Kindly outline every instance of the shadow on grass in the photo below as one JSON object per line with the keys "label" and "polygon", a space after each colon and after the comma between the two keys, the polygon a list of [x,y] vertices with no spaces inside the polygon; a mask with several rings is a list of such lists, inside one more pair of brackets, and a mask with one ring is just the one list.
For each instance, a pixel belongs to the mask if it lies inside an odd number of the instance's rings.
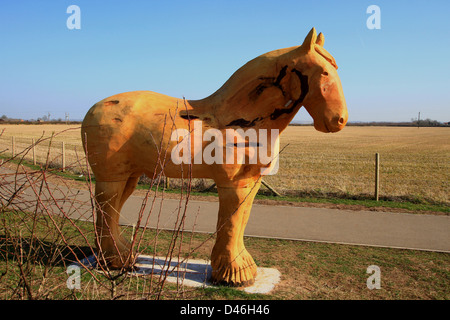
{"label": "shadow on grass", "polygon": [[88,246],[67,245],[63,243],[61,244],[57,244],[41,240],[35,237],[6,237],[3,233],[0,237],[0,261],[20,261],[21,264],[28,264],[26,263],[38,264],[46,266],[64,267],[70,264],[75,263],[90,256],[95,253],[95,249]]}

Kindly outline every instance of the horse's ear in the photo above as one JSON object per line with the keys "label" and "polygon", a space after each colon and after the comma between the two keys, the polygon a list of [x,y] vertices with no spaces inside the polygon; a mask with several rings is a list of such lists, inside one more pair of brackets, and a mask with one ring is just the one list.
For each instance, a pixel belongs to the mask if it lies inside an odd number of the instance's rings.
{"label": "horse's ear", "polygon": [[306,51],[308,52],[312,50],[316,42],[317,36],[315,28],[313,27],[306,37],[301,47],[301,49]]}
{"label": "horse's ear", "polygon": [[325,40],[323,33],[319,33],[319,35],[317,37],[316,44],[323,47]]}

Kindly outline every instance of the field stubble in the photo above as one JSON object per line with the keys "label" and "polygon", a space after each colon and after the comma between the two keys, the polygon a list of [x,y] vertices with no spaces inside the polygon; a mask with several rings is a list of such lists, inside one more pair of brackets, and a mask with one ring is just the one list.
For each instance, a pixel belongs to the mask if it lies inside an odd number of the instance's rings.
{"label": "field stubble", "polygon": [[[373,195],[375,186],[375,153],[379,153],[381,158],[380,173],[380,197],[388,199],[395,198],[426,201],[450,204],[450,128],[378,127],[364,127],[348,126],[338,133],[332,134],[324,134],[316,131],[310,126],[289,126],[281,136],[280,168],[276,175],[263,178],[276,189],[288,195],[339,196],[359,198]],[[32,138],[49,137],[53,132],[58,134],[53,138],[49,160],[56,166],[61,163],[61,142],[65,141],[66,159],[66,166],[76,168],[77,164],[84,156],[81,143],[80,125],[2,125],[1,129],[5,129],[0,139],[0,151],[11,153],[11,137],[15,136],[15,146],[16,154],[30,146]],[[36,146],[36,155],[39,163],[44,163],[47,158],[49,139]],[[30,151],[25,159],[31,159],[32,155]],[[211,183],[200,182],[200,187]],[[176,186],[177,182],[171,180],[171,185]],[[86,163],[81,161],[82,167]]]}

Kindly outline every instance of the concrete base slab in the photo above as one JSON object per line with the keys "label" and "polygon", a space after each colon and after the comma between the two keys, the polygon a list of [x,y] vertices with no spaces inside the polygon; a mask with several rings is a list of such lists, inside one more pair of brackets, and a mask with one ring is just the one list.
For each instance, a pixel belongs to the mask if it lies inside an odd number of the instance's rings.
{"label": "concrete base slab", "polygon": [[[164,257],[155,257],[143,255],[139,255],[136,261],[136,270],[131,273],[134,275],[147,275],[153,273],[153,275],[166,276],[166,281],[170,283],[179,283],[177,284],[193,287],[216,287],[209,280],[211,276],[212,269],[210,265],[209,261],[197,259],[190,259],[186,262],[182,261],[179,262],[176,256],[170,262]],[[273,290],[276,284],[280,281],[281,275],[278,270],[271,268],[264,268],[258,267],[255,282],[252,286],[237,289],[242,290],[248,293],[255,293],[266,294]]]}
{"label": "concrete base slab", "polygon": [[[136,276],[147,276],[153,273],[153,277],[166,277],[166,281],[170,283],[177,283],[181,285],[192,287],[219,287],[212,284],[209,280],[211,276],[212,269],[208,260],[192,259],[178,262],[178,257],[173,257],[171,262],[164,257],[156,257],[145,255],[139,255],[136,260],[135,269],[130,274]],[[248,293],[261,294],[266,294],[272,291],[277,283],[279,283],[282,274],[276,269],[272,268],[266,268],[258,267],[255,282],[252,286],[239,288],[238,289]],[[82,260],[81,264],[88,268],[96,268],[96,256],[93,255]]]}

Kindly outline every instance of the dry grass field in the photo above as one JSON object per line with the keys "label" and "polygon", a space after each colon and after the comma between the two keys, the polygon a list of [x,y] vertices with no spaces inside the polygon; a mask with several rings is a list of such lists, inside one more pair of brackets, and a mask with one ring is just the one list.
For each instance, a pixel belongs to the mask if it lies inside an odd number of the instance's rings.
{"label": "dry grass field", "polygon": [[[283,193],[294,195],[309,195],[324,196],[328,195],[354,197],[373,195],[374,191],[375,153],[379,153],[381,161],[380,174],[380,197],[415,199],[450,204],[450,128],[379,127],[360,127],[348,126],[337,134],[324,134],[316,131],[310,126],[289,126],[281,136],[281,149],[285,147],[280,157],[280,169],[276,175],[264,177],[264,180]],[[61,142],[65,140],[66,158],[66,165],[71,167],[83,155],[80,136],[80,125],[43,125],[1,125],[0,130],[5,130],[0,138],[0,152],[8,154],[11,150],[11,137],[15,136],[16,154],[29,146],[32,138],[49,137],[53,132],[58,133],[53,140],[49,160],[56,164],[61,162]],[[37,146],[36,151],[38,162],[44,162],[47,156],[48,140]],[[26,158],[31,159],[31,151]]]}
{"label": "dry grass field", "polygon": [[406,196],[410,198],[426,199],[449,204],[450,186],[450,128],[359,127],[348,126],[338,133],[332,134],[323,134],[310,127],[290,127],[282,134],[281,147],[288,145],[281,156],[279,175],[265,178],[276,187],[291,190],[311,191],[352,195],[374,194],[375,153],[380,153],[380,197],[399,197]]}
{"label": "dry grass field", "polygon": [[47,163],[47,158],[50,165],[56,167],[61,165],[62,144],[63,140],[65,145],[66,167],[72,167],[77,170],[80,165],[79,163],[84,157],[80,132],[81,124],[74,125],[56,124],[44,124],[34,125],[20,124],[10,125],[4,124],[0,126],[1,137],[0,135],[0,153],[11,155],[12,145],[12,137],[14,137],[15,150],[15,154],[27,160],[32,160],[32,151],[30,147],[34,138],[36,142],[35,150],[37,163]]}

